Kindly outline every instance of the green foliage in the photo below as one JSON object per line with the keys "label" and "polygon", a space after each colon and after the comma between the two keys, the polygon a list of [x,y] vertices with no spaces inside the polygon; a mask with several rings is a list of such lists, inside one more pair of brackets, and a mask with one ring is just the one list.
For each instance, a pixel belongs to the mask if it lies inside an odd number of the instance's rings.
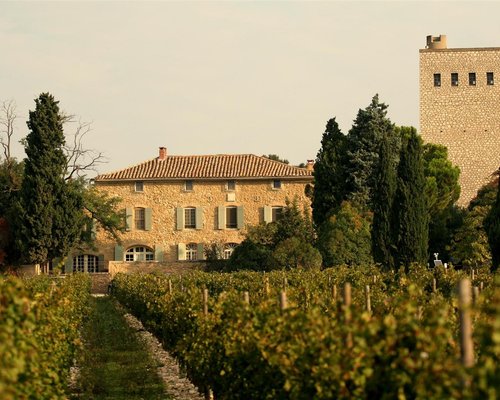
{"label": "green foliage", "polygon": [[231,255],[230,259],[226,268],[228,270],[257,270],[266,271],[272,269],[272,264],[270,260],[272,252],[269,247],[257,242],[255,242],[249,239],[246,239],[237,246]]}
{"label": "green foliage", "polygon": [[322,138],[320,151],[319,149],[314,166],[314,183],[312,199],[313,220],[317,227],[325,220],[332,210],[338,208],[344,198],[346,175],[345,167],[347,154],[346,153],[347,137],[341,132],[334,117],[328,121]]}
{"label": "green foliage", "polygon": [[489,245],[491,250],[492,266],[492,271],[496,271],[500,264],[500,184],[497,189],[497,194],[495,202],[494,202],[484,220],[484,227],[486,231]]}
{"label": "green foliage", "polygon": [[324,263],[327,267],[345,264],[350,265],[356,265],[374,262],[371,255],[371,236],[370,232],[371,214],[366,212],[361,212],[354,207],[351,203],[346,201],[342,203],[339,211],[331,216],[320,228],[318,234],[318,246],[323,257]]}
{"label": "green foliage", "polygon": [[379,102],[378,95],[374,95],[371,103],[365,110],[359,110],[353,125],[347,136],[348,140],[348,148],[347,153],[348,157],[347,174],[347,190],[348,194],[347,198],[355,203],[360,207],[370,207],[371,203],[375,177],[375,170],[378,163],[378,152],[381,139],[386,136],[391,134],[395,128],[386,115],[388,106]]}
{"label": "green foliage", "polygon": [[395,263],[397,267],[403,266],[407,269],[412,262],[425,263],[427,259],[428,233],[428,227],[429,223],[425,195],[425,180],[423,164],[421,139],[417,134],[415,128],[401,128],[403,138],[400,160],[398,167],[397,188],[393,204],[395,216],[394,234],[397,239],[397,251],[395,257]]}
{"label": "green foliage", "polygon": [[291,202],[286,198],[286,205],[283,209],[280,217],[276,223],[276,232],[274,236],[274,246],[283,241],[289,238],[295,237],[307,243],[313,243],[315,238],[314,231],[309,213],[305,207],[302,211],[299,208],[297,196]]}
{"label": "green foliage", "polygon": [[285,164],[289,164],[289,161],[286,159],[281,159],[278,155],[274,154],[270,154],[268,155],[263,155],[263,157],[268,158],[268,159],[284,163]]}
{"label": "green foliage", "polygon": [[81,345],[79,331],[83,320],[88,313],[88,304],[90,297],[90,279],[83,275],[74,275],[58,282],[44,277],[25,281],[12,277],[0,277],[0,392],[4,400],[27,399],[60,399],[67,398],[67,387],[69,375],[69,369],[73,362],[75,352]]}
{"label": "green foliage", "polygon": [[79,237],[84,225],[84,219],[82,213],[83,203],[78,186],[74,181],[66,182],[64,178],[66,170],[66,159],[63,149],[65,142],[62,124],[62,117],[59,111],[58,103],[50,94],[44,93],[35,100],[36,106],[35,111],[30,111],[28,125],[30,132],[26,138],[26,155],[24,177],[17,210],[18,214],[16,221],[11,225],[16,239],[16,246],[21,249],[28,262],[37,263],[44,263],[52,259],[65,256]]}
{"label": "green foliage", "polygon": [[322,258],[320,252],[309,243],[303,241],[297,237],[291,237],[279,243],[273,253],[273,257],[279,268],[284,269],[298,268],[313,269],[320,270],[322,263]]}

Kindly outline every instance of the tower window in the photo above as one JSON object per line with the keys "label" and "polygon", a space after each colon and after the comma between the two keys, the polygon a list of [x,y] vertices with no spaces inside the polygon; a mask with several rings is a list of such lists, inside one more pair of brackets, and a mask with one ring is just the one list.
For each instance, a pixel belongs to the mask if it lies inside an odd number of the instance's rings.
{"label": "tower window", "polygon": [[440,87],[441,85],[441,74],[439,73],[435,73],[434,76],[434,86],[436,87]]}
{"label": "tower window", "polygon": [[454,86],[458,86],[459,82],[458,77],[458,73],[451,73],[451,85]]}
{"label": "tower window", "polygon": [[487,85],[494,85],[494,73],[492,72],[488,72],[486,73],[487,77]]}
{"label": "tower window", "polygon": [[469,75],[469,85],[471,86],[475,86],[476,84],[476,73],[472,72],[470,72]]}

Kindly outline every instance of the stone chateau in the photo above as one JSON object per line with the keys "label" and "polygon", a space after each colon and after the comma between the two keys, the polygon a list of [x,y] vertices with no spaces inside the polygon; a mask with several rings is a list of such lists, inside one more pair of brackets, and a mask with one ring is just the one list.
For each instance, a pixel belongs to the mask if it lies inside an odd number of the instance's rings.
{"label": "stone chateau", "polygon": [[427,48],[419,50],[420,58],[420,133],[425,141],[441,144],[447,146],[450,158],[454,164],[459,166],[461,170],[460,180],[461,190],[460,205],[465,206],[473,198],[480,187],[491,179],[491,175],[500,167],[500,47],[488,48],[448,48],[446,35],[441,35],[437,37],[427,36]]}
{"label": "stone chateau", "polygon": [[275,221],[279,216],[287,198],[291,200],[297,197],[300,206],[311,203],[305,195],[305,186],[313,182],[311,161],[306,168],[295,167],[263,157],[248,154],[236,155],[198,155],[186,156],[168,155],[166,148],[161,147],[158,157],[129,168],[97,176],[94,181],[97,188],[122,199],[122,205],[126,210],[127,232],[123,235],[121,244],[116,243],[101,232],[97,232],[97,251],[86,254],[75,254],[67,259],[65,272],[81,271],[90,272],[108,271],[110,263],[120,263],[120,270],[133,271],[134,265],[141,266],[141,271],[147,270],[147,263],[167,262],[172,263],[204,260],[206,246],[216,243],[222,248],[222,258],[228,258],[236,245],[243,240],[246,226]]}

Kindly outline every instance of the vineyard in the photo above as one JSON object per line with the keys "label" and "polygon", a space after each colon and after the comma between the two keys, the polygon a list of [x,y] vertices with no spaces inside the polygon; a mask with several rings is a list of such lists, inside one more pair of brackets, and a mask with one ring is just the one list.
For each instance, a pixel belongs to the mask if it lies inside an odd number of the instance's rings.
{"label": "vineyard", "polygon": [[[174,277],[155,275],[118,275],[113,282],[113,295],[126,306],[162,341],[165,348],[178,359],[185,372],[201,392],[212,393],[216,399],[395,399],[496,399],[500,393],[500,282],[486,271],[474,271],[473,276],[464,272],[439,268],[432,271],[416,267],[405,273],[381,272],[375,267],[355,268],[344,267],[320,272],[296,271],[261,274],[245,272],[229,274],[203,273]],[[459,302],[457,290],[459,280],[468,277],[472,284],[472,303]],[[472,343],[463,345],[468,333],[463,321],[471,319]]]}
{"label": "vineyard", "polygon": [[60,399],[67,398],[69,375],[76,351],[80,346],[80,329],[82,321],[88,312],[88,304],[90,297],[90,280],[85,275],[77,275],[55,281],[46,277],[41,277],[25,281],[18,278],[0,276],[0,392],[2,400],[43,399]]}

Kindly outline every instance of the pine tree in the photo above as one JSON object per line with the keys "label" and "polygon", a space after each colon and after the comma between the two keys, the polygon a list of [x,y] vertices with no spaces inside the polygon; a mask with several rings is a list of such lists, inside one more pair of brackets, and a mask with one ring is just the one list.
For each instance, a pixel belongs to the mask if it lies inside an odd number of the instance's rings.
{"label": "pine tree", "polygon": [[18,209],[18,219],[15,226],[16,245],[21,249],[26,260],[33,263],[44,263],[57,257],[65,256],[80,236],[83,228],[83,203],[80,188],[76,182],[64,180],[67,162],[63,149],[65,141],[62,125],[62,119],[57,101],[49,93],[43,93],[35,100],[36,106],[35,111],[30,111],[28,125],[30,132],[27,136],[25,150],[27,157],[25,161],[25,172],[22,184]]}
{"label": "pine tree", "polygon": [[394,267],[394,259],[395,241],[392,224],[393,202],[397,184],[396,177],[396,166],[394,154],[394,149],[390,138],[386,136],[382,140],[380,146],[378,167],[375,176],[375,184],[373,192],[373,220],[371,232],[372,244],[372,252],[374,261],[381,264],[384,269],[392,270]]}
{"label": "pine tree", "polygon": [[370,208],[371,204],[372,190],[374,186],[375,174],[375,169],[378,162],[378,153],[380,142],[383,137],[388,135],[394,130],[394,126],[386,116],[388,106],[379,102],[378,95],[374,95],[371,103],[365,110],[359,110],[354,124],[348,134],[348,145],[347,190],[349,194],[347,197],[361,208],[366,207]]}
{"label": "pine tree", "polygon": [[313,218],[314,223],[318,226],[326,220],[331,211],[339,207],[344,197],[346,148],[347,139],[340,129],[334,117],[327,122],[325,131],[322,138],[320,151],[319,149],[314,167],[314,175],[315,181],[312,200]]}
{"label": "pine tree", "polygon": [[401,129],[404,143],[401,148],[400,162],[398,168],[397,187],[393,207],[395,217],[394,232],[397,236],[397,250],[395,254],[396,267],[403,266],[407,269],[412,262],[423,263],[427,262],[428,232],[429,221],[425,195],[425,181],[421,140],[414,127]]}
{"label": "pine tree", "polygon": [[[484,227],[486,231],[488,238],[488,242],[490,247],[492,259],[492,266],[491,268],[492,272],[497,271],[500,264],[500,185],[498,185],[496,199],[484,221]],[[496,174],[500,177],[500,168]]]}

